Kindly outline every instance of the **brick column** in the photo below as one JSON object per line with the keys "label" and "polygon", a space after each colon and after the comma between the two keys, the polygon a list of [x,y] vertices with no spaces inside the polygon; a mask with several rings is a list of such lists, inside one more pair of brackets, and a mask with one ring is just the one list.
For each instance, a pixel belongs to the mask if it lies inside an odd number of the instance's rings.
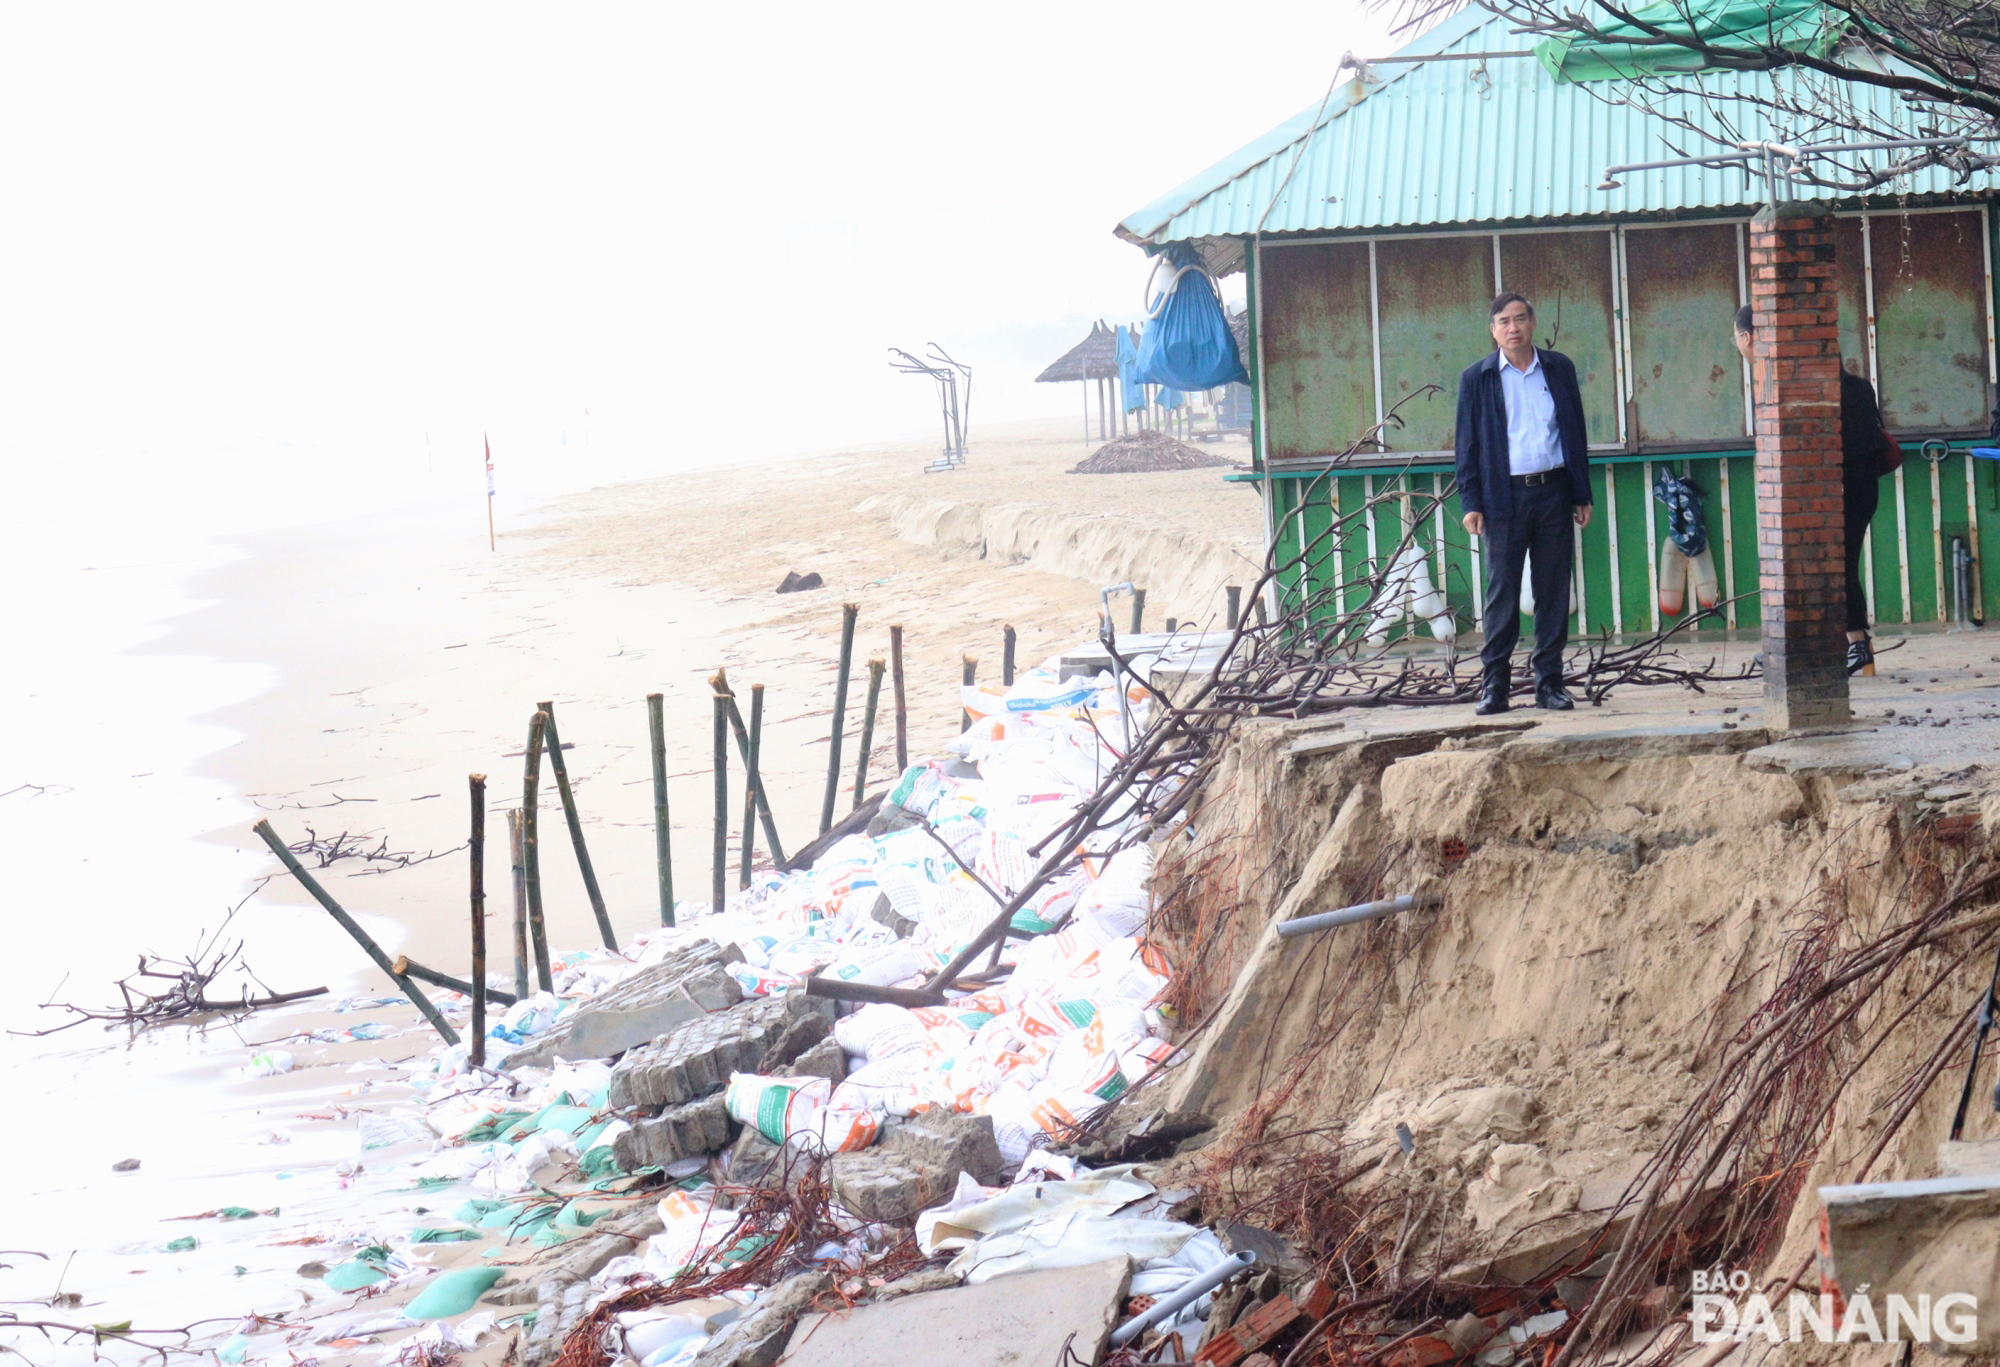
{"label": "brick column", "polygon": [[1844,538],[1839,383],[1840,359],[1832,221],[1828,209],[1811,204],[1786,204],[1760,213],[1750,226],[1750,285],[1754,316],[1754,396],[1757,504],[1766,726],[1784,730],[1842,724],[1851,718],[1845,660]]}

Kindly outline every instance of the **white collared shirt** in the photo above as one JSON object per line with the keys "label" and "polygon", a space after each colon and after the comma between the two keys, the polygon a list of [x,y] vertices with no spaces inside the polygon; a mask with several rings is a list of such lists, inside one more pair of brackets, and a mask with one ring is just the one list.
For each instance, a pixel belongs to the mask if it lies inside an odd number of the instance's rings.
{"label": "white collared shirt", "polygon": [[1553,400],[1538,350],[1525,371],[1519,370],[1500,354],[1499,363],[1507,421],[1510,475],[1524,475],[1555,469],[1564,465]]}

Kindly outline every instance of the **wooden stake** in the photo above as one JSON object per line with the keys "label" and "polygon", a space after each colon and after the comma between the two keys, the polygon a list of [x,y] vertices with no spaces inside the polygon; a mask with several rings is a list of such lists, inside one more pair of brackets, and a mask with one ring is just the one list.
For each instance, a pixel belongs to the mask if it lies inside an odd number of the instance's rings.
{"label": "wooden stake", "polygon": [[751,713],[748,731],[748,752],[745,759],[746,777],[741,842],[740,889],[748,890],[751,882],[759,792],[759,755],[761,743],[761,721],[764,697],[764,684],[753,684],[751,690]]}
{"label": "wooden stake", "polygon": [[750,737],[726,677],[726,669],[720,669],[708,679],[711,687],[720,696],[726,699],[729,724],[735,735],[739,754],[745,765],[749,784],[755,792],[767,842],[775,865],[784,866],[785,857],[762,779],[760,766],[752,763]]}
{"label": "wooden stake", "polygon": [[906,703],[903,646],[903,629],[899,624],[890,627],[891,664],[895,729],[895,751],[898,776],[908,768],[907,708]]}
{"label": "wooden stake", "polygon": [[469,1054],[470,1065],[478,1069],[485,1065],[487,947],[486,936],[484,875],[485,853],[485,774],[470,774],[469,779],[470,807],[469,856],[469,885],[471,928],[472,988],[471,1040]]}
{"label": "wooden stake", "polygon": [[1016,664],[1016,630],[1011,624],[1003,625],[1003,645],[1002,684],[1011,688],[1015,680]]}
{"label": "wooden stake", "polygon": [[1142,633],[1144,611],[1146,599],[1146,589],[1138,588],[1132,591],[1131,633],[1136,635]]}
{"label": "wooden stake", "polygon": [[882,682],[885,670],[885,662],[879,658],[868,661],[869,683],[860,738],[854,790],[853,807],[858,809],[863,802]]}
{"label": "wooden stake", "polygon": [[529,933],[538,984],[541,990],[554,992],[540,884],[538,837],[538,792],[540,761],[548,718],[547,714],[538,710],[533,716],[524,754],[523,798],[522,802],[523,868],[526,885]]}
{"label": "wooden stake", "polygon": [[841,640],[830,737],[828,771],[819,830],[822,834],[832,827],[841,768],[840,761],[849,674],[851,666],[853,641],[858,609],[855,604],[845,604],[843,608]]}
{"label": "wooden stake", "polygon": [[712,912],[720,913],[726,906],[728,852],[728,826],[730,807],[727,768],[729,734],[728,697],[718,694],[713,698],[714,827],[712,859]]}
{"label": "wooden stake", "polygon": [[510,809],[507,814],[514,908],[513,928],[515,977],[515,991],[518,998],[529,996],[530,988],[526,881],[522,812]]}
{"label": "wooden stake", "polygon": [[459,1043],[458,1035],[435,1006],[407,975],[398,973],[393,963],[379,946],[303,867],[282,839],[276,835],[268,820],[260,820],[252,828],[300,883],[398,986],[449,1046]]}
{"label": "wooden stake", "polygon": [[1241,608],[1242,588],[1238,585],[1229,585],[1225,590],[1227,603],[1226,610],[1226,628],[1233,631],[1239,625],[1241,618]]}
{"label": "wooden stake", "polygon": [[664,739],[663,694],[653,693],[647,696],[650,731],[656,842],[656,853],[661,925],[672,927],[675,923],[671,848],[670,843],[668,789]]}
{"label": "wooden stake", "polygon": [[606,907],[587,848],[578,810],[568,776],[554,717],[552,702],[543,702],[537,705],[547,716],[546,747],[587,896],[596,919],[604,947],[615,952],[618,948]]}
{"label": "wooden stake", "polygon": [[[975,687],[976,681],[977,658],[967,655],[962,657],[962,687],[967,688]],[[962,706],[961,717],[961,733],[969,729],[972,718],[969,708]]]}
{"label": "wooden stake", "polygon": [[[474,983],[426,966],[405,956],[398,956],[394,962],[394,968],[412,978],[469,996],[474,996]],[[490,1001],[511,1007],[518,999],[515,994],[496,989],[488,988],[486,994]]]}

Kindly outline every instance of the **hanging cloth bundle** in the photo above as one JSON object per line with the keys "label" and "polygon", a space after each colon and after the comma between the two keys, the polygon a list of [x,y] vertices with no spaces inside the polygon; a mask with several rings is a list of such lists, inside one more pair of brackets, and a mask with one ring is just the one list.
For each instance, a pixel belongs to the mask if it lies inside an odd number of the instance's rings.
{"label": "hanging cloth bundle", "polygon": [[1162,261],[1175,267],[1159,295],[1153,295],[1149,279],[1148,323],[1138,345],[1138,379],[1179,391],[1203,391],[1247,379],[1216,285],[1190,249],[1178,244],[1156,263],[1155,276]]}
{"label": "hanging cloth bundle", "polygon": [[1667,540],[1660,546],[1659,609],[1662,616],[1678,616],[1684,609],[1690,595],[1703,611],[1714,608],[1719,601],[1716,574],[1705,525],[1701,491],[1692,482],[1662,469],[1655,483],[1653,494],[1668,510]]}

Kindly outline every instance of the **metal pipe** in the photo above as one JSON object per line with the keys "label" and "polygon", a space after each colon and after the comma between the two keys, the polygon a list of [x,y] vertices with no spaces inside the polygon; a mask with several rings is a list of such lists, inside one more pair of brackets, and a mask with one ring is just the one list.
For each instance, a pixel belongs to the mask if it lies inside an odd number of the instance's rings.
{"label": "metal pipe", "polygon": [[1170,1317],[1226,1280],[1255,1264],[1257,1256],[1253,1249],[1243,1249],[1232,1254],[1228,1259],[1190,1281],[1177,1290],[1160,1299],[1113,1331],[1109,1341],[1114,1347],[1125,1344],[1153,1325]]}
{"label": "metal pipe", "polygon": [[1279,924],[1276,929],[1281,937],[1288,938],[1335,927],[1374,920],[1411,910],[1431,908],[1443,904],[1441,895],[1434,893],[1408,895],[1351,906],[1324,913],[1290,919]]}
{"label": "metal pipe", "polygon": [[539,874],[538,823],[538,792],[540,756],[545,741],[547,714],[538,710],[533,716],[525,752],[523,786],[523,868],[527,894],[528,925],[538,984],[541,990],[554,992]]}
{"label": "metal pipe", "polygon": [[669,804],[664,739],[663,696],[657,692],[647,695],[654,794],[654,811],[660,923],[668,928],[675,924],[671,850],[669,828]]}
{"label": "metal pipe", "polygon": [[307,872],[287,845],[275,832],[268,820],[260,820],[252,828],[299,882],[361,947],[376,965],[386,973],[440,1035],[449,1046],[459,1043],[458,1035],[435,1006],[407,975],[397,972],[393,963],[379,946],[321,885]]}
{"label": "metal pipe", "polygon": [[819,831],[823,835],[833,824],[838,784],[841,773],[840,755],[853,643],[858,607],[853,604],[845,604],[843,610],[838,668],[830,734],[828,770]]}
{"label": "metal pipe", "polygon": [[876,658],[868,661],[869,681],[859,742],[853,801],[853,807],[858,809],[864,801],[866,780],[872,748],[882,682],[886,666],[883,660]]}
{"label": "metal pipe", "polygon": [[469,889],[472,969],[470,1065],[476,1068],[485,1066],[487,984],[487,956],[484,879],[486,818],[485,809],[485,774],[470,774],[469,779],[470,809],[469,848]]}
{"label": "metal pipe", "polygon": [[1958,626],[1962,629],[1970,629],[1975,623],[1972,613],[1973,593],[1971,578],[1972,559],[1964,537],[1952,537],[1952,557],[1954,564],[1954,581],[1955,613]]}
{"label": "metal pipe", "polygon": [[557,731],[552,701],[537,704],[548,717],[545,739],[551,766],[587,896],[605,948],[615,952],[618,948],[606,907],[588,851]]}

